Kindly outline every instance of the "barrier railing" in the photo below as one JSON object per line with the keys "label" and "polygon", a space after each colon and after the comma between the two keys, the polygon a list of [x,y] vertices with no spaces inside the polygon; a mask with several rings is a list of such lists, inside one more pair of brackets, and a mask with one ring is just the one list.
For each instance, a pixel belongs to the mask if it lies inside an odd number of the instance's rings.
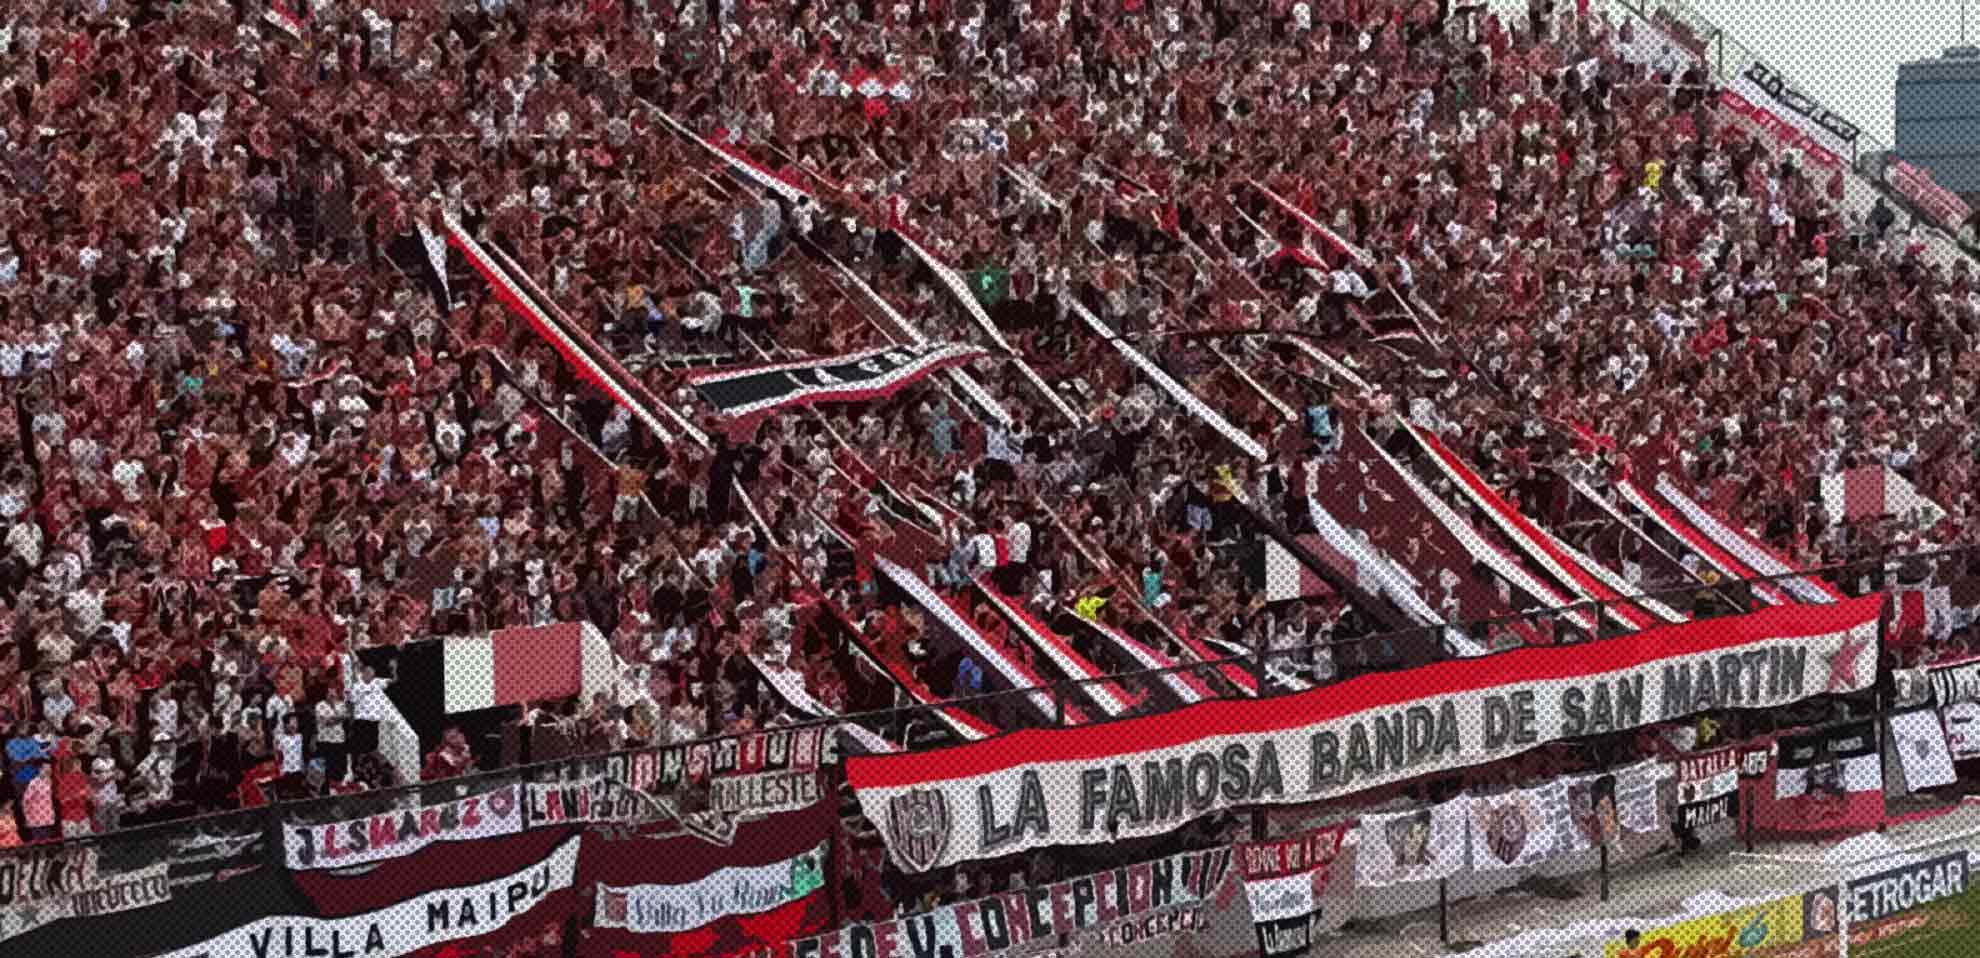
{"label": "barrier railing", "polygon": [[[1129,716],[1160,713],[1180,682],[1225,698],[1244,695],[1226,678],[1233,668],[1255,677],[1261,698],[1292,694],[1358,674],[1404,670],[1449,653],[1443,650],[1442,630],[1426,628],[1376,634],[1325,645],[1257,650],[1249,654],[1164,668],[1117,673],[1100,680],[1068,681],[1032,689],[1003,690],[932,705],[916,705],[808,720],[744,735],[860,723],[912,748],[951,741],[938,709],[959,707],[981,715],[1020,717],[1030,713],[1022,700],[1041,690],[1060,703],[1084,701],[1082,687],[1104,681],[1128,689],[1137,701]],[[197,863],[202,849],[260,847],[272,862],[280,860],[284,826],[347,820],[390,810],[432,805],[518,783],[575,778],[669,750],[705,747],[714,750],[745,736],[725,735],[650,745],[636,749],[528,763],[454,779],[203,814],[128,827],[106,835],[78,837],[34,846],[131,844],[167,848],[174,857]],[[1759,583],[1811,576],[1824,578],[1851,596],[1924,582],[1946,583],[1980,574],[1980,548],[1961,548],[1875,558],[1811,571],[1628,596],[1618,602],[1654,597],[1699,616],[1736,615],[1762,607],[1753,587]],[[1568,617],[1573,610],[1600,612],[1604,603],[1589,602],[1516,616],[1468,622],[1458,626],[1481,641],[1500,634],[1509,624],[1551,622],[1562,644],[1602,638],[1575,633]],[[835,761],[828,751],[821,754],[821,765]]]}

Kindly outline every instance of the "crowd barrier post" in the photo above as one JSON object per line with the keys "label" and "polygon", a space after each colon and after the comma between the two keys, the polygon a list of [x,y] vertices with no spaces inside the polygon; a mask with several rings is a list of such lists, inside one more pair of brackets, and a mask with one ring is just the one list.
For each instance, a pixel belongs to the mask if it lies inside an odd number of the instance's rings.
{"label": "crowd barrier post", "polygon": [[[822,874],[828,876],[828,902],[831,927],[838,928],[844,926],[843,881],[838,880],[845,860],[845,850],[842,846],[845,839],[844,819],[842,815],[829,831],[826,854],[827,858]],[[843,781],[843,764],[824,764],[819,773],[825,777],[823,793],[838,798]]]}
{"label": "crowd barrier post", "polygon": [[1448,878],[1439,879],[1438,888],[1439,930],[1441,944],[1448,946],[1451,941],[1449,919]]}

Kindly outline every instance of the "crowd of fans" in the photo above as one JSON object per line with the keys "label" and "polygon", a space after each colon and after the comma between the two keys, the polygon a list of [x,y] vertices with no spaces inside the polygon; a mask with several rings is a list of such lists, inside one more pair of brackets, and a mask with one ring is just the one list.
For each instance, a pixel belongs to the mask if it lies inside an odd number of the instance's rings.
{"label": "crowd of fans", "polygon": [[[1209,650],[1330,641],[1377,630],[1366,609],[1338,595],[1279,616],[1241,566],[1262,522],[1302,531],[1297,491],[1336,430],[1400,414],[1443,433],[1502,487],[1565,467],[1676,469],[1707,499],[1807,564],[1980,539],[1973,470],[1980,300],[1969,265],[1932,266],[1906,231],[1837,212],[1840,179],[1716,112],[1703,71],[1635,66],[1615,55],[1623,26],[1574,4],[1507,24],[1478,6],[1428,0],[936,0],[845,4],[385,0],[313,4],[299,40],[264,25],[254,2],[32,4],[0,24],[0,176],[8,185],[0,263],[0,557],[0,723],[7,731],[2,845],[392,780],[374,749],[378,678],[354,670],[352,652],[432,636],[587,618],[609,633],[629,671],[616,699],[548,706],[610,748],[761,726],[787,710],[762,676],[782,672],[835,711],[889,704],[843,649],[848,628],[935,697],[984,691],[982,662],[936,655],[932,620],[874,573],[875,557],[902,558],[1015,657],[1033,653],[963,588],[980,574],[1039,614],[1102,618],[1186,662]],[[986,341],[962,297],[972,296],[1037,377],[1002,355],[966,369],[1010,416],[1004,425],[943,376],[872,403],[789,410],[732,436],[685,384],[687,355],[726,365],[905,341],[882,302],[932,340]],[[445,212],[502,241],[551,299],[712,439],[664,443],[598,394],[468,273],[435,300],[390,249]],[[1830,524],[1812,491],[1819,475],[1856,463],[1887,463],[1945,508],[1938,526]],[[1079,303],[1270,452],[1255,462],[1175,401],[1071,313]],[[792,206],[730,178],[661,116],[737,147],[820,198]],[[1375,388],[1352,389],[1303,351],[1196,334],[1262,330],[1311,338]],[[1366,253],[1365,263],[1310,236],[1265,194],[1283,197]],[[465,741],[450,733],[424,765],[437,778],[473,768]],[[970,282],[954,290],[888,230],[896,225]],[[1366,332],[1406,308],[1424,335],[1380,346]],[[1334,674],[1325,651],[1303,663],[1306,679]]]}

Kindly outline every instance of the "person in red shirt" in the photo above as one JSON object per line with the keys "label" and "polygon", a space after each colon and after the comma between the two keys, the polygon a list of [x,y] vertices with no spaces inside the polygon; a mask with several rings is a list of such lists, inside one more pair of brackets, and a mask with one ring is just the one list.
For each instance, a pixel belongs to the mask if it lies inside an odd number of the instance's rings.
{"label": "person in red shirt", "polygon": [[71,838],[93,834],[91,792],[90,781],[84,769],[84,757],[71,753],[69,742],[65,740],[61,747],[60,771],[55,778],[55,792],[62,837]]}
{"label": "person in red shirt", "polygon": [[428,754],[423,767],[421,777],[423,781],[433,781],[459,777],[475,770],[475,760],[464,733],[457,727],[450,727],[443,734],[441,746]]}

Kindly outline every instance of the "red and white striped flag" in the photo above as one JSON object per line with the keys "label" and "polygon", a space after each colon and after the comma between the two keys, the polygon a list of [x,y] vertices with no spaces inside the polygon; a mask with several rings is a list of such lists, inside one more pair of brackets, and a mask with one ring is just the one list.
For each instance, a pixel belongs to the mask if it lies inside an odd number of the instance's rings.
{"label": "red and white striped flag", "polygon": [[1884,465],[1868,465],[1824,475],[1821,481],[1821,493],[1830,521],[1856,521],[1894,515],[1922,514],[1930,525],[1945,513],[1939,505],[1917,491],[1910,481]]}
{"label": "red and white striped flag", "polygon": [[298,41],[303,39],[309,20],[308,0],[269,0],[268,8],[264,14],[264,21]]}

